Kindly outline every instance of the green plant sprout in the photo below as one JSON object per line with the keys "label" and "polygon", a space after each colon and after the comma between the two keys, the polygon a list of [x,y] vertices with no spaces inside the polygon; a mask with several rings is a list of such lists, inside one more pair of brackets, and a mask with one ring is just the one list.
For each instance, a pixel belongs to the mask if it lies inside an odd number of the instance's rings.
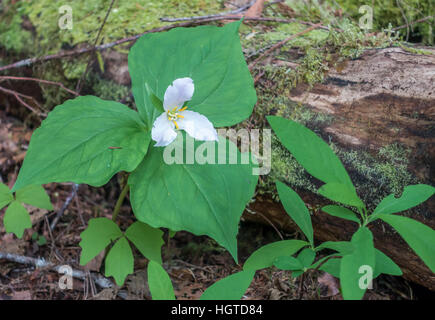
{"label": "green plant sprout", "polygon": [[42,209],[53,210],[53,208],[49,197],[42,186],[30,185],[18,190],[14,193],[5,185],[0,183],[0,210],[8,205],[3,220],[6,232],[15,234],[18,238],[22,237],[25,229],[33,227],[28,210],[22,205],[25,204]]}
{"label": "green plant sprout", "polygon": [[[406,186],[398,199],[392,194],[383,199],[371,214],[369,213],[364,204],[359,198],[347,172],[339,159],[327,144],[313,132],[297,122],[274,116],[268,116],[268,121],[283,145],[287,148],[308,173],[324,183],[318,190],[319,194],[337,203],[353,208],[353,210],[337,205],[325,205],[322,210],[330,215],[357,223],[359,227],[352,237],[350,241],[324,242],[315,247],[313,236],[313,228],[309,211],[297,193],[280,181],[276,181],[277,191],[285,210],[302,231],[307,240],[284,240],[265,245],[253,253],[246,261],[241,272],[234,274],[215,283],[203,293],[201,299],[240,299],[250,284],[256,270],[274,266],[282,270],[290,270],[294,278],[309,270],[320,270],[325,271],[340,279],[341,291],[345,300],[360,300],[372,281],[381,274],[402,275],[401,269],[385,254],[374,247],[373,236],[368,226],[376,220],[381,219],[393,227],[431,270],[435,273],[435,230],[415,220],[394,214],[414,207],[429,199],[435,192],[435,187],[422,184]],[[315,261],[316,255],[325,248],[336,252]],[[227,295],[231,288],[232,293]]]}

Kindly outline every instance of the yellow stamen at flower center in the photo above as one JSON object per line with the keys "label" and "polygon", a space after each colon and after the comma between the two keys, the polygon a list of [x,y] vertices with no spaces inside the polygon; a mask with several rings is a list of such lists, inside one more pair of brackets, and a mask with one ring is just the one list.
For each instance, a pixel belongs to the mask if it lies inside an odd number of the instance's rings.
{"label": "yellow stamen at flower center", "polygon": [[179,127],[176,121],[177,120],[180,118],[184,118],[185,117],[180,114],[179,113],[187,109],[187,106],[184,107],[178,110],[177,111],[178,107],[174,107],[172,110],[168,110],[167,112],[168,120],[173,122],[176,128],[179,129]]}

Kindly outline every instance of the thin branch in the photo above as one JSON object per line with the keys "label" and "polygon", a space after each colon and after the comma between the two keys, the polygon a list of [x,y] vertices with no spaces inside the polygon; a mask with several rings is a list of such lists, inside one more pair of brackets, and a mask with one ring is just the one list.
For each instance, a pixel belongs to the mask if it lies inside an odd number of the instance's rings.
{"label": "thin branch", "polygon": [[392,31],[396,31],[402,29],[410,27],[408,26],[413,26],[415,24],[425,22],[431,19],[434,19],[435,17],[435,15],[431,16],[428,16],[411,22],[398,27],[392,28]]}
{"label": "thin branch", "polygon": [[163,17],[159,19],[163,22],[173,22],[184,21],[201,20],[224,16],[228,15],[232,15],[240,13],[248,9],[253,5],[255,4],[256,0],[253,0],[247,4],[235,10],[215,14],[200,16],[183,17],[177,18],[173,18]]}
{"label": "thin branch", "polygon": [[[61,268],[63,266],[53,264],[49,262],[42,258],[35,258],[8,253],[0,252],[0,260],[3,259],[13,262],[22,264],[31,265],[37,268],[47,268],[50,270],[57,272],[61,274],[66,274]],[[110,280],[98,274],[92,273],[91,276],[97,285],[104,289],[109,288],[115,287],[115,284]],[[72,277],[84,280],[86,279],[86,272],[80,270],[72,269]]]}
{"label": "thin branch", "polygon": [[30,99],[36,102],[36,100],[32,98],[34,97],[27,96],[12,90],[10,90],[0,86],[0,91],[1,91],[7,94],[14,96],[17,101],[19,102],[28,109],[33,112],[39,116],[42,114],[34,109],[34,108],[24,101],[21,97],[23,97],[29,99]]}
{"label": "thin branch", "polygon": [[57,213],[50,225],[50,230],[54,230],[60,218],[68,207],[76,194],[78,190],[79,185],[77,184],[73,184],[72,187],[72,189],[70,193],[62,207]]}
{"label": "thin branch", "polygon": [[[148,30],[142,33],[128,37],[120,39],[116,41],[96,46],[87,47],[68,51],[63,51],[58,53],[40,57],[29,58],[7,65],[0,67],[0,71],[2,71],[31,65],[38,62],[42,62],[67,57],[83,54],[92,51],[101,51],[126,43],[134,41],[146,34],[165,31],[179,27],[185,27],[202,24],[215,21],[230,20],[241,20],[240,16],[224,16],[220,17],[216,17],[200,20],[173,24]],[[296,22],[307,25],[314,25],[313,23],[299,20],[297,19],[287,19],[263,17],[254,17],[250,18],[244,18],[244,21],[269,22],[284,23],[292,23]],[[329,28],[324,26],[318,26],[319,29],[329,30]]]}
{"label": "thin branch", "polygon": [[5,80],[16,80],[29,81],[33,81],[46,84],[59,86],[59,87],[72,94],[73,95],[77,96],[80,94],[64,86],[63,83],[46,80],[36,78],[26,77],[5,76],[0,76],[0,81]]}
{"label": "thin branch", "polygon": [[283,46],[288,42],[296,38],[313,30],[320,27],[321,25],[322,24],[317,24],[312,26],[285,39],[281,41],[274,45],[269,49],[262,54],[256,59],[251,63],[249,64],[249,68],[250,70],[260,61],[264,58],[269,55],[277,49]]}
{"label": "thin branch", "polygon": [[[105,25],[112,8],[115,1],[116,0],[112,0],[109,7],[107,11],[104,19],[98,31],[97,36],[94,42],[93,47],[94,47],[94,49],[98,42],[102,31]],[[92,55],[88,62],[85,70],[81,77],[78,81],[76,87],[76,91],[79,92],[81,91],[82,83],[82,82],[84,79],[89,70],[92,60]]]}

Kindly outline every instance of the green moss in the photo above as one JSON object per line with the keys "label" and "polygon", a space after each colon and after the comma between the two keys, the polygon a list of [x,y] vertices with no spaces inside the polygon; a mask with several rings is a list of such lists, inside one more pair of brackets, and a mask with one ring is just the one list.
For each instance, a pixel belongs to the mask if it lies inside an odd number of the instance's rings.
{"label": "green moss", "polygon": [[405,186],[417,182],[408,169],[408,159],[410,150],[404,148],[398,144],[392,144],[380,148],[377,154],[373,155],[365,151],[347,151],[337,147],[336,145],[330,145],[349,170],[353,181],[361,198],[371,207],[379,202],[384,197],[392,193],[400,195]]}
{"label": "green moss", "polygon": [[[395,27],[405,25],[416,20],[429,16],[433,16],[434,12],[433,10],[434,6],[433,0],[378,0],[374,2],[371,0],[328,0],[329,3],[338,5],[341,10],[354,19],[357,20],[363,15],[358,12],[359,6],[366,5],[373,6],[373,31],[380,30],[388,28],[390,24]],[[435,36],[433,32],[433,25],[434,21],[433,19],[426,22],[413,25],[410,29],[410,40],[428,45],[433,45]],[[407,29],[405,28],[399,31],[400,38],[405,39],[407,34]]]}
{"label": "green moss", "polygon": [[22,10],[15,11],[15,10],[5,3],[0,2],[0,45],[4,47],[7,50],[14,50],[12,51],[27,53],[29,49],[29,45],[28,45],[31,41],[31,33],[22,27],[23,22],[22,15]]}

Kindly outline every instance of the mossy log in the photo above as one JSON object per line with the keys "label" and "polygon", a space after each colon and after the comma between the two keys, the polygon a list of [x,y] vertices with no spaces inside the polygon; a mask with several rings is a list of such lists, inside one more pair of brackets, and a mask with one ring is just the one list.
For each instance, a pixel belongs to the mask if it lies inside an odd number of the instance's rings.
{"label": "mossy log", "polygon": [[[382,156],[381,149],[391,145],[398,145],[409,151],[404,153],[406,162],[405,170],[410,177],[409,181],[434,185],[435,163],[435,137],[434,133],[435,97],[435,50],[431,49],[424,54],[397,48],[373,49],[365,51],[359,58],[347,61],[330,70],[322,83],[317,84],[310,88],[302,83],[289,92],[289,99],[320,115],[327,115],[330,121],[315,129],[325,140],[331,142],[341,150],[338,154],[356,185],[360,195],[373,208],[380,199],[367,199],[363,193],[369,194],[369,189],[382,191],[386,180],[381,175],[368,180],[370,174],[358,169],[354,161],[346,161],[348,155],[370,154],[373,161]],[[381,221],[369,226],[374,234],[376,247],[392,258],[402,269],[406,279],[420,284],[435,291],[435,276],[396,233]],[[312,217],[316,241],[337,240],[349,240],[358,227],[355,223],[332,217],[318,209],[322,205],[328,204],[328,200],[303,187],[292,185],[291,179],[282,174],[275,174],[275,178],[285,181],[299,193],[307,205],[312,208]],[[279,203],[271,198],[274,194],[262,193],[249,207],[250,211],[257,214],[245,212],[244,220],[271,223],[282,230],[293,231],[296,227]],[[435,201],[434,197],[414,210],[403,213],[435,229]],[[365,164],[366,171],[370,170],[370,162]],[[272,171],[274,161],[272,156]]]}

